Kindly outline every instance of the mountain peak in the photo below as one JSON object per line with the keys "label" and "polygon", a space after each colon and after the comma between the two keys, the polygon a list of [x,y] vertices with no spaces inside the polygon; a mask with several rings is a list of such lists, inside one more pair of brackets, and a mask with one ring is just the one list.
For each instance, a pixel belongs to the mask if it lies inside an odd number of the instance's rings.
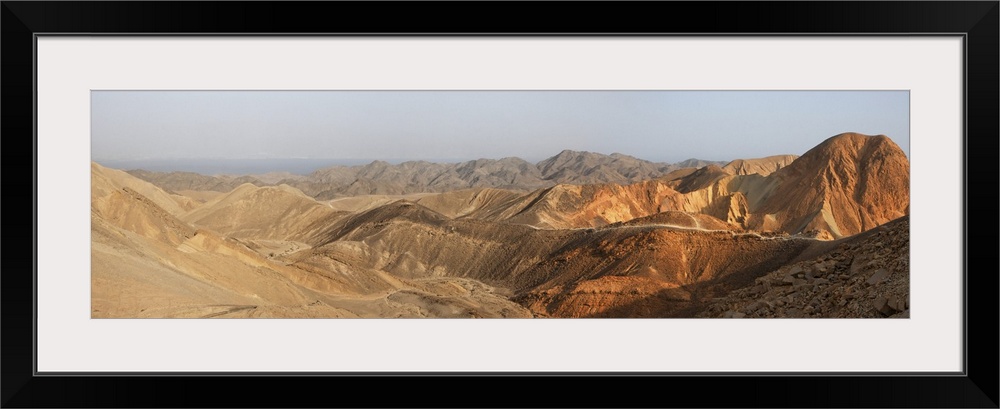
{"label": "mountain peak", "polygon": [[587,151],[578,151],[566,149],[551,158],[570,158],[584,156],[600,155]]}
{"label": "mountain peak", "polygon": [[843,133],[827,139],[785,167],[771,174],[784,182],[763,207],[764,213],[774,213],[782,210],[797,209],[797,214],[807,214],[809,210],[817,214],[814,218],[790,221],[785,230],[794,232],[817,228],[830,231],[837,238],[858,233],[904,215],[909,202],[909,162],[904,152],[890,139],[884,135],[867,135],[856,133]]}
{"label": "mountain peak", "polygon": [[906,155],[898,145],[885,135],[870,135],[851,132],[836,135],[825,140],[802,155],[793,165],[786,168],[800,168],[804,167],[841,165],[845,162],[856,163],[863,158],[867,157],[876,152],[881,152],[880,156],[894,156],[898,155],[905,159]]}
{"label": "mountain peak", "polygon": [[886,143],[895,144],[892,140],[885,135],[869,135],[852,132],[846,132],[827,138],[813,149],[848,149],[851,147],[856,147],[872,143],[881,144]]}

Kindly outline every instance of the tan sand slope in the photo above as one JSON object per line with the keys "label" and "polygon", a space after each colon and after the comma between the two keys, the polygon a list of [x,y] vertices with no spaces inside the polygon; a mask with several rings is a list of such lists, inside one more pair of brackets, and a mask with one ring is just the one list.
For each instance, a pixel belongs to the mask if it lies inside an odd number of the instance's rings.
{"label": "tan sand slope", "polygon": [[283,240],[300,240],[309,235],[313,229],[321,229],[323,224],[341,214],[330,206],[318,202],[294,188],[286,185],[258,187],[251,184],[244,184],[230,192],[205,203],[189,212],[181,215],[181,219],[195,226],[207,228],[232,237]]}
{"label": "tan sand slope", "polygon": [[[199,199],[169,193],[123,172],[92,165],[92,317],[689,317],[697,315],[780,315],[867,316],[865,304],[849,300],[847,287],[824,293],[824,286],[846,274],[845,286],[857,285],[862,275],[895,277],[907,270],[899,223],[886,224],[908,212],[908,163],[901,149],[883,136],[844,134],[833,137],[788,164],[786,156],[733,165],[733,174],[717,164],[633,183],[560,184],[529,192],[501,189],[461,189],[439,194],[367,195],[327,202],[318,201],[295,187],[243,184],[226,193]],[[569,152],[542,172],[551,176],[591,169],[605,175],[609,163],[641,175],[645,166],[621,155],[610,159]],[[400,166],[377,163],[364,168],[365,183],[384,177],[402,182],[428,168],[419,162]],[[901,283],[866,294],[881,315],[893,315],[907,308]],[[517,161],[475,161],[459,172],[489,178]],[[790,294],[775,281],[775,273],[795,288]],[[746,297],[761,294],[767,297],[744,303]]]}
{"label": "tan sand slope", "polygon": [[766,176],[788,165],[799,157],[796,155],[776,155],[762,158],[748,159],[738,159],[731,162],[721,168],[726,172],[733,175],[743,175],[758,174],[762,176]]}
{"label": "tan sand slope", "polygon": [[193,199],[201,203],[204,203],[215,199],[225,194],[227,192],[223,192],[208,190],[179,190],[175,192],[179,195],[188,197]]}
{"label": "tan sand slope", "polygon": [[[98,173],[103,170],[95,166],[95,187],[92,191],[92,316],[99,318],[116,317],[380,317],[391,311],[400,316],[421,317],[430,316],[481,317],[529,315],[525,309],[497,294],[489,286],[451,278],[411,282],[368,270],[347,268],[342,271],[353,277],[330,277],[327,269],[320,275],[293,265],[286,259],[296,253],[277,254],[271,260],[236,239],[222,237],[211,230],[197,230],[176,218],[142,195],[127,187],[115,191]],[[388,309],[358,300],[372,296],[388,300]],[[167,195],[155,188],[148,192],[153,197]],[[122,185],[133,185],[126,175]],[[251,192],[241,192],[243,197],[253,197]]]}
{"label": "tan sand slope", "polygon": [[91,180],[92,200],[97,201],[104,199],[114,191],[127,188],[141,195],[167,212],[176,216],[194,208],[198,205],[197,201],[187,197],[168,193],[150,183],[134,177],[120,170],[106,168],[96,163],[91,163]]}
{"label": "tan sand slope", "polygon": [[[793,259],[802,252],[826,243],[801,237],[762,237],[754,233],[708,232],[697,229],[656,224],[615,225],[591,229],[551,230],[471,219],[449,219],[418,204],[398,202],[338,221],[339,227],[325,244],[295,254],[296,266],[318,272],[362,266],[401,278],[415,280],[437,277],[460,277],[472,279],[512,293],[514,300],[526,305],[540,316],[632,316],[642,310],[653,316],[670,316],[689,307],[692,300],[698,297],[688,286],[706,281],[746,282]],[[578,293],[577,288],[600,289],[616,300],[591,309],[566,301]],[[667,288],[672,302],[654,302],[641,308],[630,306],[636,297],[645,298]],[[671,216],[691,220],[690,215],[676,214]]]}

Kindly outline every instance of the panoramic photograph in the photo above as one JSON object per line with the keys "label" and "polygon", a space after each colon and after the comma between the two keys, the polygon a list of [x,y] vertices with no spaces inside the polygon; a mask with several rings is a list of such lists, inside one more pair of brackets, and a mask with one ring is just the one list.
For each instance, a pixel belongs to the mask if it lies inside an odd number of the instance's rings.
{"label": "panoramic photograph", "polygon": [[817,318],[910,318],[909,175],[909,91],[487,91],[91,91],[91,318]]}

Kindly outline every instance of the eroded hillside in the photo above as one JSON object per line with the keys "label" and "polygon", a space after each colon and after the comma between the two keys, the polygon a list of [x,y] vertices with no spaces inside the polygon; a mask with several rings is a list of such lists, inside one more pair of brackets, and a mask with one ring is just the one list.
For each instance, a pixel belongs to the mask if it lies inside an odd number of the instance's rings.
{"label": "eroded hillside", "polygon": [[728,162],[713,162],[691,159],[674,164],[651,162],[618,153],[607,155],[590,152],[565,150],[554,156],[534,164],[519,158],[480,159],[457,163],[436,163],[424,161],[409,161],[393,165],[384,161],[374,161],[366,165],[352,166],[336,165],[317,170],[307,175],[294,175],[283,171],[259,175],[204,175],[188,172],[155,172],[138,169],[127,172],[171,192],[192,191],[207,191],[228,192],[246,183],[259,186],[287,184],[319,200],[372,195],[408,195],[418,193],[441,193],[473,188],[492,188],[526,192],[561,184],[586,184],[605,183],[628,184],[665,176],[679,170],[691,168],[695,169],[709,164],[723,166],[732,174],[770,173],[794,159],[795,155],[784,155]]}
{"label": "eroded hillside", "polygon": [[[886,137],[842,133],[798,157],[785,155],[684,169],[655,164],[622,155],[602,155],[568,151],[535,165],[514,158],[472,161],[454,166],[422,162],[329,168],[301,178],[212,180],[188,175],[125,172],[92,165],[92,316],[99,317],[618,317],[769,316],[877,316],[889,308],[908,308],[901,285],[848,298],[881,267],[895,280],[909,274],[903,242],[909,243],[905,216],[908,211],[908,163],[904,154]],[[886,300],[875,304],[851,301],[877,294]],[[159,187],[134,175],[163,184]]]}

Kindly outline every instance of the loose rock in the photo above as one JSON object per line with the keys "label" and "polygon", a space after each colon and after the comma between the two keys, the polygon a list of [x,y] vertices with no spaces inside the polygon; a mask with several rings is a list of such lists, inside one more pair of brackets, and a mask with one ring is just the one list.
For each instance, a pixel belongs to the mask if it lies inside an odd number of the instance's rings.
{"label": "loose rock", "polygon": [[878,269],[866,282],[867,284],[872,285],[878,284],[888,278],[890,274],[887,270],[883,269]]}

